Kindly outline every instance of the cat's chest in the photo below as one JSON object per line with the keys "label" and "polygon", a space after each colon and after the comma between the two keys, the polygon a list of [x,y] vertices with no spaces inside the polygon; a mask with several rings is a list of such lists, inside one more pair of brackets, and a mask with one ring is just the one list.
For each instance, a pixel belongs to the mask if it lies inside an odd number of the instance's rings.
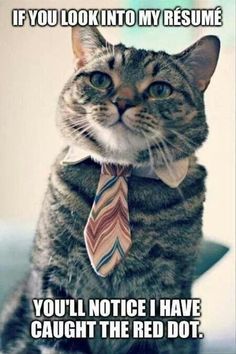
{"label": "cat's chest", "polygon": [[[95,291],[97,297],[124,297],[128,296],[135,297],[138,288],[141,298],[151,294],[157,297],[157,281],[164,286],[165,282],[173,288],[177,289],[175,280],[176,268],[176,261],[173,257],[173,252],[177,253],[175,249],[179,247],[173,247],[173,251],[170,250],[170,238],[171,218],[159,211],[154,211],[151,206],[145,207],[140,200],[140,205],[134,204],[129,206],[130,210],[130,218],[131,238],[132,242],[130,250],[117,266],[114,270],[112,275],[105,278],[99,277],[94,271],[90,262],[84,240],[77,246],[80,247],[79,258],[71,262],[72,266],[71,273],[73,273],[75,282],[72,289],[82,289],[81,296],[86,292],[91,297],[91,292]],[[83,226],[81,232],[81,240],[83,240]],[[175,234],[176,239],[180,234]],[[67,256],[71,258],[71,254]]]}
{"label": "cat's chest", "polygon": [[[34,261],[39,265],[43,264],[44,271],[53,273],[52,279],[62,287],[67,289],[70,294],[75,297],[94,297],[98,298],[115,297],[135,297],[138,289],[140,297],[155,296],[160,292],[168,297],[170,290],[177,297],[177,285],[180,274],[184,274],[181,265],[185,266],[183,259],[191,263],[196,254],[196,250],[201,234],[201,219],[204,196],[204,184],[205,170],[199,170],[196,176],[187,178],[182,187],[182,194],[176,189],[169,188],[160,181],[140,178],[134,176],[129,179],[128,186],[128,206],[132,244],[130,250],[111,275],[105,278],[99,277],[92,268],[86,248],[84,237],[84,230],[96,192],[100,172],[86,165],[78,174],[73,168],[68,175],[61,175],[59,180],[52,179],[53,183],[47,195],[43,216],[40,221],[36,244]],[[40,250],[45,241],[50,260],[45,258]]]}

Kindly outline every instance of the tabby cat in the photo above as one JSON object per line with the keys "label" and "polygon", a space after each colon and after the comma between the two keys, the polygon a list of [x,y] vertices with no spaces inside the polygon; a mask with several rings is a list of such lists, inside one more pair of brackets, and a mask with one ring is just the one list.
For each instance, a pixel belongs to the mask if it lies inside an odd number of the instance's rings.
{"label": "tabby cat", "polygon": [[[3,354],[69,353],[112,354],[150,353],[167,354],[192,354],[198,352],[198,340],[188,339],[97,339],[32,339],[29,334],[30,323],[33,319],[32,298],[67,298],[71,299],[106,298],[156,298],[191,298],[191,286],[194,276],[194,270],[202,234],[202,223],[206,170],[196,162],[195,152],[206,139],[208,131],[205,114],[203,96],[217,64],[220,46],[219,38],[207,35],[178,55],[170,55],[165,52],[128,48],[124,44],[110,45],[95,27],[74,27],[72,31],[72,41],[75,58],[75,71],[63,89],[59,101],[58,126],[70,144],[59,155],[52,169],[46,194],[39,220],[33,248],[30,273],[17,290],[3,313],[1,327],[1,344]],[[100,277],[93,271],[86,249],[83,232],[94,198],[100,174],[100,166],[102,162],[124,165],[132,165],[135,172],[128,179],[129,190],[128,195],[130,225],[132,237],[132,246],[128,254],[108,276]],[[88,156],[81,161],[76,157],[71,160],[71,149],[82,149]]]}

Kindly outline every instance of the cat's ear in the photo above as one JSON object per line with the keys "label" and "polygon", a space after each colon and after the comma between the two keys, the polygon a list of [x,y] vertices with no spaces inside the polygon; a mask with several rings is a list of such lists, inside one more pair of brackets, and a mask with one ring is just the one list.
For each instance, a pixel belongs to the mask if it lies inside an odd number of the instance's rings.
{"label": "cat's ear", "polygon": [[201,39],[178,55],[175,55],[175,58],[179,59],[186,67],[188,71],[191,75],[195,83],[200,90],[204,92],[206,89],[215,70],[217,63],[219,55],[220,47],[220,42],[219,38],[215,36],[210,35],[201,38]]}
{"label": "cat's ear", "polygon": [[94,54],[97,49],[102,49],[100,48],[105,47],[108,45],[105,39],[100,33],[96,27],[86,26],[84,27],[76,26],[72,28],[72,46],[76,61],[77,68],[84,66]]}

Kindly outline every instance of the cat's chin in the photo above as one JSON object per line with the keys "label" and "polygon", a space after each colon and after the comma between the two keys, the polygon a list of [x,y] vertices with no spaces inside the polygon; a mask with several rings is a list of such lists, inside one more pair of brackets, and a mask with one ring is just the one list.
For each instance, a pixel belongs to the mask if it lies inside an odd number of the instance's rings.
{"label": "cat's chin", "polygon": [[145,139],[140,135],[138,135],[124,124],[121,122],[119,122],[107,128],[101,127],[97,129],[97,133],[96,135],[99,142],[108,150],[117,154],[125,154],[129,152],[137,153],[141,149],[147,148],[146,147]]}
{"label": "cat's chin", "polygon": [[103,148],[103,154],[92,153],[92,158],[99,162],[104,162],[117,163],[125,165],[132,164],[136,164],[137,153],[138,154],[140,150],[147,148],[143,137],[134,133],[131,129],[126,127],[123,123],[119,122],[107,128],[101,127],[96,130],[96,137],[99,142]]}

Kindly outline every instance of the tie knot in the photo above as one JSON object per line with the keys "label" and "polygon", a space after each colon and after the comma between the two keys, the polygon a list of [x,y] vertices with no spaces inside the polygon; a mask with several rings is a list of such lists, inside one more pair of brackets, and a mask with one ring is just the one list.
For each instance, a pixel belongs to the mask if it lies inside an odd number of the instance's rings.
{"label": "tie knot", "polygon": [[104,163],[101,167],[101,174],[113,176],[118,176],[129,177],[131,174],[132,167],[131,165],[125,166],[108,163]]}

